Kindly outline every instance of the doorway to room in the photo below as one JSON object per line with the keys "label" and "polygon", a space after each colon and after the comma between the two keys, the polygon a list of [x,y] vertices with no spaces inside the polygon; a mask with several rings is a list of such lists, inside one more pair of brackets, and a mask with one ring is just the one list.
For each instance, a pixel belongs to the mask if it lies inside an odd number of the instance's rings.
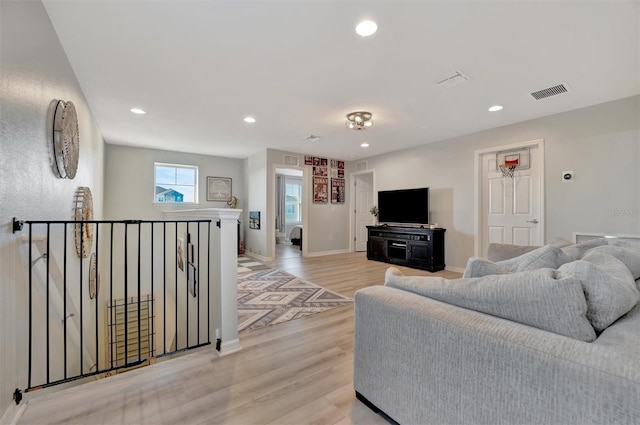
{"label": "doorway to room", "polygon": [[[499,243],[540,246],[544,244],[545,229],[544,202],[544,140],[536,140],[475,151],[476,171],[475,175],[476,208],[475,255],[485,257],[489,243]],[[507,173],[510,160],[513,164],[511,174]]]}
{"label": "doorway to room", "polygon": [[274,259],[293,258],[302,257],[302,245],[305,234],[303,225],[304,179],[303,171],[298,169],[275,168],[275,246]]}
{"label": "doorway to room", "polygon": [[353,188],[353,225],[352,232],[353,230],[354,251],[367,251],[367,246],[368,234],[366,226],[372,225],[376,222],[370,212],[371,207],[377,204],[377,200],[374,194],[374,174],[373,170],[370,170],[352,174]]}

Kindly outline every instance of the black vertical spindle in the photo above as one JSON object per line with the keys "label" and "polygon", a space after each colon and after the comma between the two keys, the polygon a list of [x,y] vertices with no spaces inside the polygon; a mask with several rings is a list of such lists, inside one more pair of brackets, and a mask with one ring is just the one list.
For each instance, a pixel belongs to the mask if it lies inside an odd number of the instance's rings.
{"label": "black vertical spindle", "polygon": [[46,379],[47,385],[50,381],[50,329],[49,325],[50,313],[50,225],[51,224],[47,223],[47,231],[46,254]]}
{"label": "black vertical spindle", "polygon": [[163,354],[166,354],[167,351],[166,346],[166,299],[167,291],[166,287],[167,269],[166,270],[167,264],[166,265],[167,255],[167,246],[166,231],[166,221],[163,224],[163,248],[164,252],[163,259]]}
{"label": "black vertical spindle", "polygon": [[150,252],[151,260],[151,336],[150,334],[151,342],[151,352],[150,354],[152,358],[155,353],[154,338],[154,327],[155,317],[154,306],[155,302],[154,295],[154,225],[153,221],[150,225],[151,229],[151,248]]}
{"label": "black vertical spindle", "polygon": [[137,356],[138,361],[142,360],[141,351],[141,235],[141,223],[138,223],[138,249],[137,256],[138,260],[137,271],[137,293],[138,295],[137,308],[138,318],[137,316],[138,324],[138,358]]}
{"label": "black vertical spindle", "polygon": [[109,305],[110,323],[109,330],[110,336],[109,340],[110,344],[110,367],[113,368],[114,366],[114,347],[117,336],[117,328],[115,322],[115,307],[113,301],[113,249],[114,227],[114,223],[111,223],[110,228],[110,253],[109,257],[110,263],[109,265],[110,269],[109,277],[110,275],[109,294]]}
{"label": "black vertical spindle", "polygon": [[124,363],[127,364],[128,362],[128,257],[127,253],[128,249],[128,225],[129,224],[125,223],[124,242],[124,309],[125,349]]}
{"label": "black vertical spindle", "polygon": [[80,310],[79,325],[79,336],[80,342],[79,346],[80,366],[80,375],[83,375],[83,331],[83,289],[82,291],[83,286],[82,281],[83,283],[83,254],[84,246],[83,248],[84,230],[84,221],[81,221],[79,225],[80,227],[80,239],[79,262],[79,306]]}
{"label": "black vertical spindle", "polygon": [[64,379],[68,378],[67,377],[67,237],[68,227],[66,222],[64,225],[63,248],[63,292],[62,296],[63,300],[63,327],[64,351],[63,355],[64,359]]}
{"label": "black vertical spindle", "polygon": [[31,388],[32,376],[32,312],[32,285],[33,287],[32,271],[33,267],[32,262],[32,242],[33,244],[32,235],[32,226],[33,225],[29,224],[29,289],[29,319],[28,323],[29,331],[29,337],[28,360],[28,387]]}
{"label": "black vertical spindle", "polygon": [[178,247],[178,223],[176,220],[175,225],[175,242],[174,246],[176,247],[175,270],[175,289],[174,293],[175,303],[174,317],[175,327],[175,340],[176,344],[175,349],[178,350],[178,290],[178,254],[179,256]]}
{"label": "black vertical spindle", "polygon": [[200,345],[200,287],[199,289],[200,281],[200,222],[198,222],[197,225],[197,270],[197,279],[195,279],[194,289],[196,297],[197,309],[197,344]]}
{"label": "black vertical spindle", "polygon": [[99,350],[98,335],[99,331],[98,322],[98,314],[99,316],[98,303],[99,299],[98,296],[99,262],[99,224],[97,223],[95,224],[96,232],[96,239],[95,258],[96,262],[95,275],[95,294],[94,298],[95,304],[95,339],[96,359],[95,357],[96,372],[100,371],[99,370]]}
{"label": "black vertical spindle", "polygon": [[[185,261],[187,281],[186,290],[186,297],[185,295],[186,303],[186,347],[189,348],[189,305],[190,301],[189,292],[189,274],[191,271],[188,259],[189,259],[189,252],[191,239],[189,228],[189,222],[185,223],[187,229],[186,231],[187,235],[186,240],[186,261]],[[192,277],[195,279],[195,276]]]}

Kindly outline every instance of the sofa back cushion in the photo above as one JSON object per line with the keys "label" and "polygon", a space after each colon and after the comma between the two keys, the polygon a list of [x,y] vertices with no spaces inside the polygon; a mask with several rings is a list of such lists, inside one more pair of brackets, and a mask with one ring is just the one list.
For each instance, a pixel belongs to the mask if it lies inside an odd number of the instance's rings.
{"label": "sofa back cushion", "polygon": [[569,259],[560,248],[552,245],[547,245],[537,248],[511,259],[495,262],[477,257],[471,257],[468,261],[463,277],[467,278],[509,273],[546,268],[556,269],[561,265],[569,261]]}
{"label": "sofa back cushion", "polygon": [[557,271],[550,269],[541,269],[503,275],[493,275],[477,278],[448,280],[440,277],[404,276],[398,269],[391,267],[386,272],[385,285],[411,292],[450,304],[499,317],[583,341],[590,342],[596,338],[596,333],[586,317],[587,305],[581,282],[573,277],[556,277]]}
{"label": "sofa back cushion", "polygon": [[534,250],[540,248],[537,246],[523,246],[508,244],[494,243],[490,243],[488,247],[487,256],[487,260],[494,262],[507,260],[516,257]]}
{"label": "sofa back cushion", "polygon": [[602,331],[623,315],[632,309],[640,299],[640,293],[637,288],[633,277],[627,266],[623,262],[600,250],[594,249],[586,254],[582,259],[562,265],[558,270],[559,277],[571,277],[579,280],[583,287],[588,306],[587,317],[596,331]]}
{"label": "sofa back cushion", "polygon": [[585,254],[588,251],[593,248],[600,246],[607,245],[608,243],[607,239],[603,238],[597,238],[575,244],[569,245],[560,249],[566,254],[570,261],[580,260]]}

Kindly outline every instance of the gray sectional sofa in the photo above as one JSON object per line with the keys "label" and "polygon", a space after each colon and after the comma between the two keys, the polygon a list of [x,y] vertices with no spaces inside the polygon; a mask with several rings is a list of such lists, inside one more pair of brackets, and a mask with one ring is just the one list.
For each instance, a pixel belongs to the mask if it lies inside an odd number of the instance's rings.
{"label": "gray sectional sofa", "polygon": [[357,397],[373,409],[381,411],[402,424],[640,424],[640,249],[624,245],[613,247],[601,241],[562,247],[542,247],[510,259],[494,262],[477,258],[470,259],[463,279],[450,280],[434,277],[403,276],[397,269],[388,269],[384,285],[362,289],[355,294],[354,385]]}

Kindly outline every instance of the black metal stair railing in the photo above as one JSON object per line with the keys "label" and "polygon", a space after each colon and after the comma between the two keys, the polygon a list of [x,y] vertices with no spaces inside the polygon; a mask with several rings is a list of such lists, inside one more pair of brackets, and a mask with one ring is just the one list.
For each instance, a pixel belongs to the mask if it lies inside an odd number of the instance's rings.
{"label": "black metal stair railing", "polygon": [[[28,270],[28,349],[26,353],[28,367],[26,392],[139,365],[156,358],[211,344],[211,307],[210,292],[211,270],[211,220],[29,221],[14,220],[14,232],[22,230],[23,224],[28,226],[24,241],[28,246],[28,252],[23,252]],[[92,257],[88,259],[81,255],[87,243],[91,244]],[[86,232],[93,232],[95,240],[84,238]]]}

